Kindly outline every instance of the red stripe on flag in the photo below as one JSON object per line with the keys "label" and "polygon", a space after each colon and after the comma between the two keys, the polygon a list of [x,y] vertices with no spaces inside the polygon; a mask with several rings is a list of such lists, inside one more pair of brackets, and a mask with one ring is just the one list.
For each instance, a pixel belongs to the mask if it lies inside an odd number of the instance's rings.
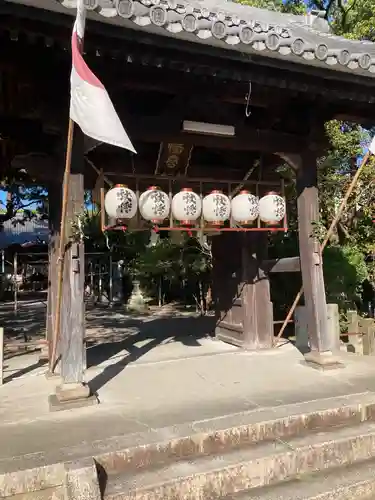
{"label": "red stripe on flag", "polygon": [[73,66],[80,78],[92,85],[96,87],[104,89],[104,86],[91,70],[89,68],[85,62],[80,52],[79,47],[79,41],[78,36],[76,31],[74,30],[72,37],[72,56]]}

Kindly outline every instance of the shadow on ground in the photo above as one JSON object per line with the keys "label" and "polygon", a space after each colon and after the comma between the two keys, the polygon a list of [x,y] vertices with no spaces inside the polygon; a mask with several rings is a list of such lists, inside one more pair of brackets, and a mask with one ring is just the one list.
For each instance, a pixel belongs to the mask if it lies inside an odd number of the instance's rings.
{"label": "shadow on ground", "polygon": [[[9,382],[20,377],[28,374],[39,368],[47,366],[47,361],[45,360],[40,360],[23,368],[17,370],[9,375],[5,376],[3,380],[4,384]],[[4,369],[6,369],[9,367],[5,364]],[[19,354],[19,355],[23,355],[26,353],[21,353],[23,354]]]}
{"label": "shadow on ground", "polygon": [[[88,308],[86,316],[87,367],[97,366],[111,359],[112,363],[91,381],[90,385],[93,392],[97,392],[100,388],[119,373],[129,364],[139,359],[158,345],[177,342],[190,347],[200,347],[200,339],[213,336],[215,327],[215,318],[211,316],[197,316],[193,313],[181,313],[176,310],[161,315],[159,310],[155,315],[145,314],[127,314],[123,311],[101,306],[93,308]],[[4,327],[6,347],[5,352],[5,357],[9,362],[11,358],[21,357],[31,351],[26,350],[28,342],[45,337],[46,307],[44,301],[19,301],[17,314],[14,313],[14,303],[1,303],[0,308],[0,325]],[[32,371],[42,365],[22,367],[10,376],[11,379]]]}
{"label": "shadow on ground", "polygon": [[[92,393],[96,393],[104,385],[119,374],[129,364],[139,359],[158,345],[173,342],[180,342],[184,345],[191,347],[200,347],[200,339],[213,336],[215,327],[215,318],[211,316],[203,317],[183,317],[171,317],[155,318],[149,321],[135,320],[125,320],[123,327],[136,328],[137,332],[122,338],[120,333],[116,338],[101,344],[97,343],[87,350],[87,367],[98,365],[122,352],[127,351],[129,355],[122,355],[117,362],[105,367],[103,371],[92,379],[89,383]],[[103,318],[104,327],[108,320]],[[109,323],[113,323],[113,318]]]}
{"label": "shadow on ground", "polygon": [[44,303],[39,301],[32,301],[34,302],[19,303],[16,312],[13,303],[2,303],[0,309],[0,324],[4,329],[4,336],[6,341],[22,341],[26,342],[45,337],[46,307]]}

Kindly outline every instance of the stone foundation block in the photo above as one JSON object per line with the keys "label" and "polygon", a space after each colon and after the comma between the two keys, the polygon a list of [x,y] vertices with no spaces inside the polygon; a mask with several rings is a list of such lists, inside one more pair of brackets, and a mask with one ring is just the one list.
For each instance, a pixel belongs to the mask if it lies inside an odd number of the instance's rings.
{"label": "stone foundation block", "polygon": [[100,491],[98,475],[96,465],[93,459],[88,459],[82,462],[82,460],[65,464],[66,471],[65,488],[65,495],[64,500],[101,500],[102,496]]}

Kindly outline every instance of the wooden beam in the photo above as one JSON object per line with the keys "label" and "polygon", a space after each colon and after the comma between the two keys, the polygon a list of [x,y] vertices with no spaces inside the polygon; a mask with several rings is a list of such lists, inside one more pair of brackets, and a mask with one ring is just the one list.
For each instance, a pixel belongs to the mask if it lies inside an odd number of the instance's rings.
{"label": "wooden beam", "polygon": [[278,273],[297,272],[301,271],[300,261],[300,257],[289,257],[287,258],[275,259],[263,261],[262,268],[265,273]]}
{"label": "wooden beam", "polygon": [[307,145],[306,137],[291,134],[267,130],[256,129],[239,124],[233,124],[236,129],[236,135],[233,137],[226,137],[202,135],[190,133],[185,133],[181,132],[182,124],[180,121],[175,123],[157,118],[148,118],[136,116],[128,117],[124,122],[130,138],[134,141],[141,140],[145,142],[165,142],[207,147],[207,148],[249,151],[258,151],[272,153],[279,151],[287,153],[294,153],[304,151]]}
{"label": "wooden beam", "polygon": [[[160,181],[164,180],[167,181],[176,181],[186,183],[198,184],[201,182],[205,183],[216,182],[223,184],[236,184],[240,183],[245,185],[249,185],[256,186],[254,185],[267,186],[280,186],[280,179],[268,180],[266,181],[253,179],[243,180],[242,178],[236,179],[224,179],[220,176],[216,177],[196,177],[179,175],[175,176],[163,175],[156,175],[152,173],[148,174],[143,174],[123,173],[122,178],[129,179],[147,180],[148,181],[156,179]],[[107,176],[110,177],[114,175],[121,175],[118,173],[106,172]]]}
{"label": "wooden beam", "polygon": [[[240,124],[233,124],[236,128],[236,137],[226,137],[202,135],[182,132],[182,120],[154,117],[144,117],[137,115],[126,116],[123,121],[130,137],[133,141],[156,142],[165,142],[219,149],[250,151],[258,151],[272,153],[280,151],[287,153],[298,153],[306,149],[307,142],[305,137],[282,132],[253,128]],[[27,138],[32,134],[39,144],[43,144],[42,138],[52,137],[43,132],[40,121],[34,121],[26,122],[22,120],[24,127],[21,135],[19,129],[13,127],[12,131],[8,128],[8,134],[13,134],[18,138],[22,137]]]}
{"label": "wooden beam", "polygon": [[369,116],[365,117],[363,116],[359,116],[353,113],[354,114],[346,113],[339,113],[333,117],[333,119],[360,124],[364,126],[368,126],[372,127],[373,125],[373,117]]}
{"label": "wooden beam", "polygon": [[[137,90],[149,92],[150,91],[173,95],[179,95],[182,93],[186,93],[199,95],[203,99],[208,99],[234,104],[245,105],[249,87],[248,83],[243,82],[231,85],[229,90],[227,84],[223,84],[213,77],[209,78],[201,78],[182,73],[181,78],[176,84],[176,73],[165,68],[160,79],[160,70],[142,68],[142,71],[136,72],[132,69],[125,74],[123,79],[119,79],[118,71],[113,81],[117,82],[114,91],[121,89]],[[272,107],[280,103],[280,96],[278,92],[269,87],[265,88],[259,85],[254,85],[251,96],[251,106],[263,108]],[[288,97],[294,96],[295,92],[288,92]],[[108,75],[108,64],[105,71]]]}

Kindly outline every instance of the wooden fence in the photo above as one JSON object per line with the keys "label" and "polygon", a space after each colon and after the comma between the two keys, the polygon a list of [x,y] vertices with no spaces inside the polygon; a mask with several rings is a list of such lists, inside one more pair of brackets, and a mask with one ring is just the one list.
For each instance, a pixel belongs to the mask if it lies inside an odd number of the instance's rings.
{"label": "wooden fence", "polygon": [[357,311],[347,311],[347,333],[341,334],[349,337],[349,343],[352,344],[356,351],[362,352],[365,355],[375,356],[375,320],[372,318],[364,318],[359,315]]}

